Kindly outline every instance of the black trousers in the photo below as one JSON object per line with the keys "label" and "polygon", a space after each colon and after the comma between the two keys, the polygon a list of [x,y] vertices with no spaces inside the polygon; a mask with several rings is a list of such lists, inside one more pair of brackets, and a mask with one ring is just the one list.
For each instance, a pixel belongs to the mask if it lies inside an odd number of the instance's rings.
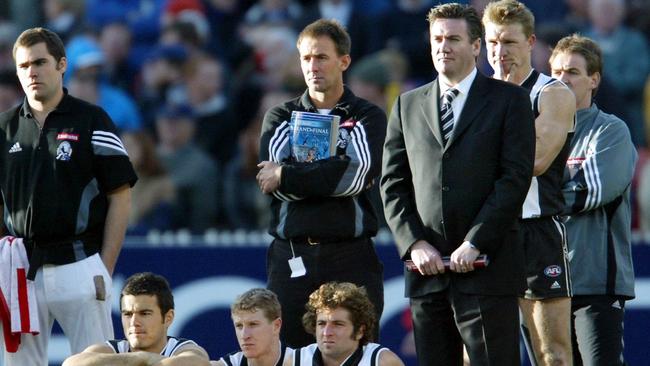
{"label": "black trousers", "polygon": [[379,327],[379,319],[383,310],[383,265],[379,260],[375,251],[372,240],[368,238],[359,238],[347,242],[325,243],[313,245],[303,242],[293,242],[293,249],[296,257],[301,257],[306,269],[306,275],[299,277],[291,278],[291,270],[287,261],[293,256],[289,241],[275,239],[267,251],[267,288],[276,293],[282,306],[282,312],[283,322],[281,330],[281,339],[289,346],[295,348],[302,347],[315,342],[315,338],[305,332],[302,323],[302,318],[309,295],[323,284],[331,281],[344,282],[350,282],[365,288],[371,301],[374,305],[377,313],[375,340],[378,341]]}
{"label": "black trousers", "polygon": [[588,296],[573,296],[572,301],[572,333],[573,361],[575,366],[608,366],[625,365],[623,354],[623,329],[625,300],[616,296],[602,295],[590,295]]}
{"label": "black trousers", "polygon": [[518,301],[516,296],[484,296],[461,293],[452,284],[444,291],[411,298],[411,309],[413,318],[416,349],[419,366],[463,366],[463,343],[467,350],[472,366],[516,366],[520,365],[519,340],[519,324]]}

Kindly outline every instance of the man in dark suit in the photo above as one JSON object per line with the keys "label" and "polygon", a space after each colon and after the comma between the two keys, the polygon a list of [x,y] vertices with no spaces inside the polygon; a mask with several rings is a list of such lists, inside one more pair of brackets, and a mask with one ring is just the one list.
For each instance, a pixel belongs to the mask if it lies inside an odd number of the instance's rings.
{"label": "man in dark suit", "polygon": [[[534,117],[528,95],[522,88],[483,76],[476,68],[476,59],[481,49],[482,24],[475,10],[458,4],[445,4],[433,8],[428,15],[432,60],[440,76],[430,83],[400,96],[395,103],[389,120],[383,160],[382,194],[387,221],[393,232],[400,256],[405,260],[410,258],[418,269],[414,272],[406,272],[406,295],[411,298],[418,365],[461,365],[463,343],[466,347],[472,365],[519,365],[517,295],[524,289],[523,252],[517,241],[517,219],[532,177],[535,151]],[[481,252],[490,256],[489,267],[474,270],[474,261]],[[446,269],[441,256],[450,256],[450,268]]]}

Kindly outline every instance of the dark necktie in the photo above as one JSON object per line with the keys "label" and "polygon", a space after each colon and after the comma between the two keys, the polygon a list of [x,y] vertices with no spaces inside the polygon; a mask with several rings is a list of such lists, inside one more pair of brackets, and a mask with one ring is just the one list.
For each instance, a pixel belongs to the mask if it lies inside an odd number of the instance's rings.
{"label": "dark necktie", "polygon": [[443,141],[445,146],[450,137],[451,137],[454,125],[454,118],[453,113],[452,102],[457,96],[459,92],[458,89],[450,88],[443,94],[441,102],[440,111],[440,124]]}

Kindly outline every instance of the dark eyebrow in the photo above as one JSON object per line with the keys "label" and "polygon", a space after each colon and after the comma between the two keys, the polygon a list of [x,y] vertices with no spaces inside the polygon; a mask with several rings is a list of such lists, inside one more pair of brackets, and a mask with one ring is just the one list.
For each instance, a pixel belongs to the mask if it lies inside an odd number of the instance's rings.
{"label": "dark eyebrow", "polygon": [[42,64],[42,63],[47,61],[47,59],[43,57],[44,58],[39,58],[34,60],[28,61],[25,62],[18,65],[20,68],[28,66],[31,64]]}

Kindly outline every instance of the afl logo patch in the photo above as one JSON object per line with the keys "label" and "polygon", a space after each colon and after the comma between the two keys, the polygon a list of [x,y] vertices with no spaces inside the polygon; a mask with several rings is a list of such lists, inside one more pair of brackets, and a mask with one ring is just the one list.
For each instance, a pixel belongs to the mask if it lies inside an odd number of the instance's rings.
{"label": "afl logo patch", "polygon": [[71,144],[67,141],[62,141],[57,148],[56,157],[57,160],[65,161],[69,161],[71,158],[72,153],[72,149]]}
{"label": "afl logo patch", "polygon": [[562,269],[560,266],[556,265],[552,265],[550,266],[549,266],[544,269],[544,274],[548,277],[557,277],[561,275],[562,273]]}

